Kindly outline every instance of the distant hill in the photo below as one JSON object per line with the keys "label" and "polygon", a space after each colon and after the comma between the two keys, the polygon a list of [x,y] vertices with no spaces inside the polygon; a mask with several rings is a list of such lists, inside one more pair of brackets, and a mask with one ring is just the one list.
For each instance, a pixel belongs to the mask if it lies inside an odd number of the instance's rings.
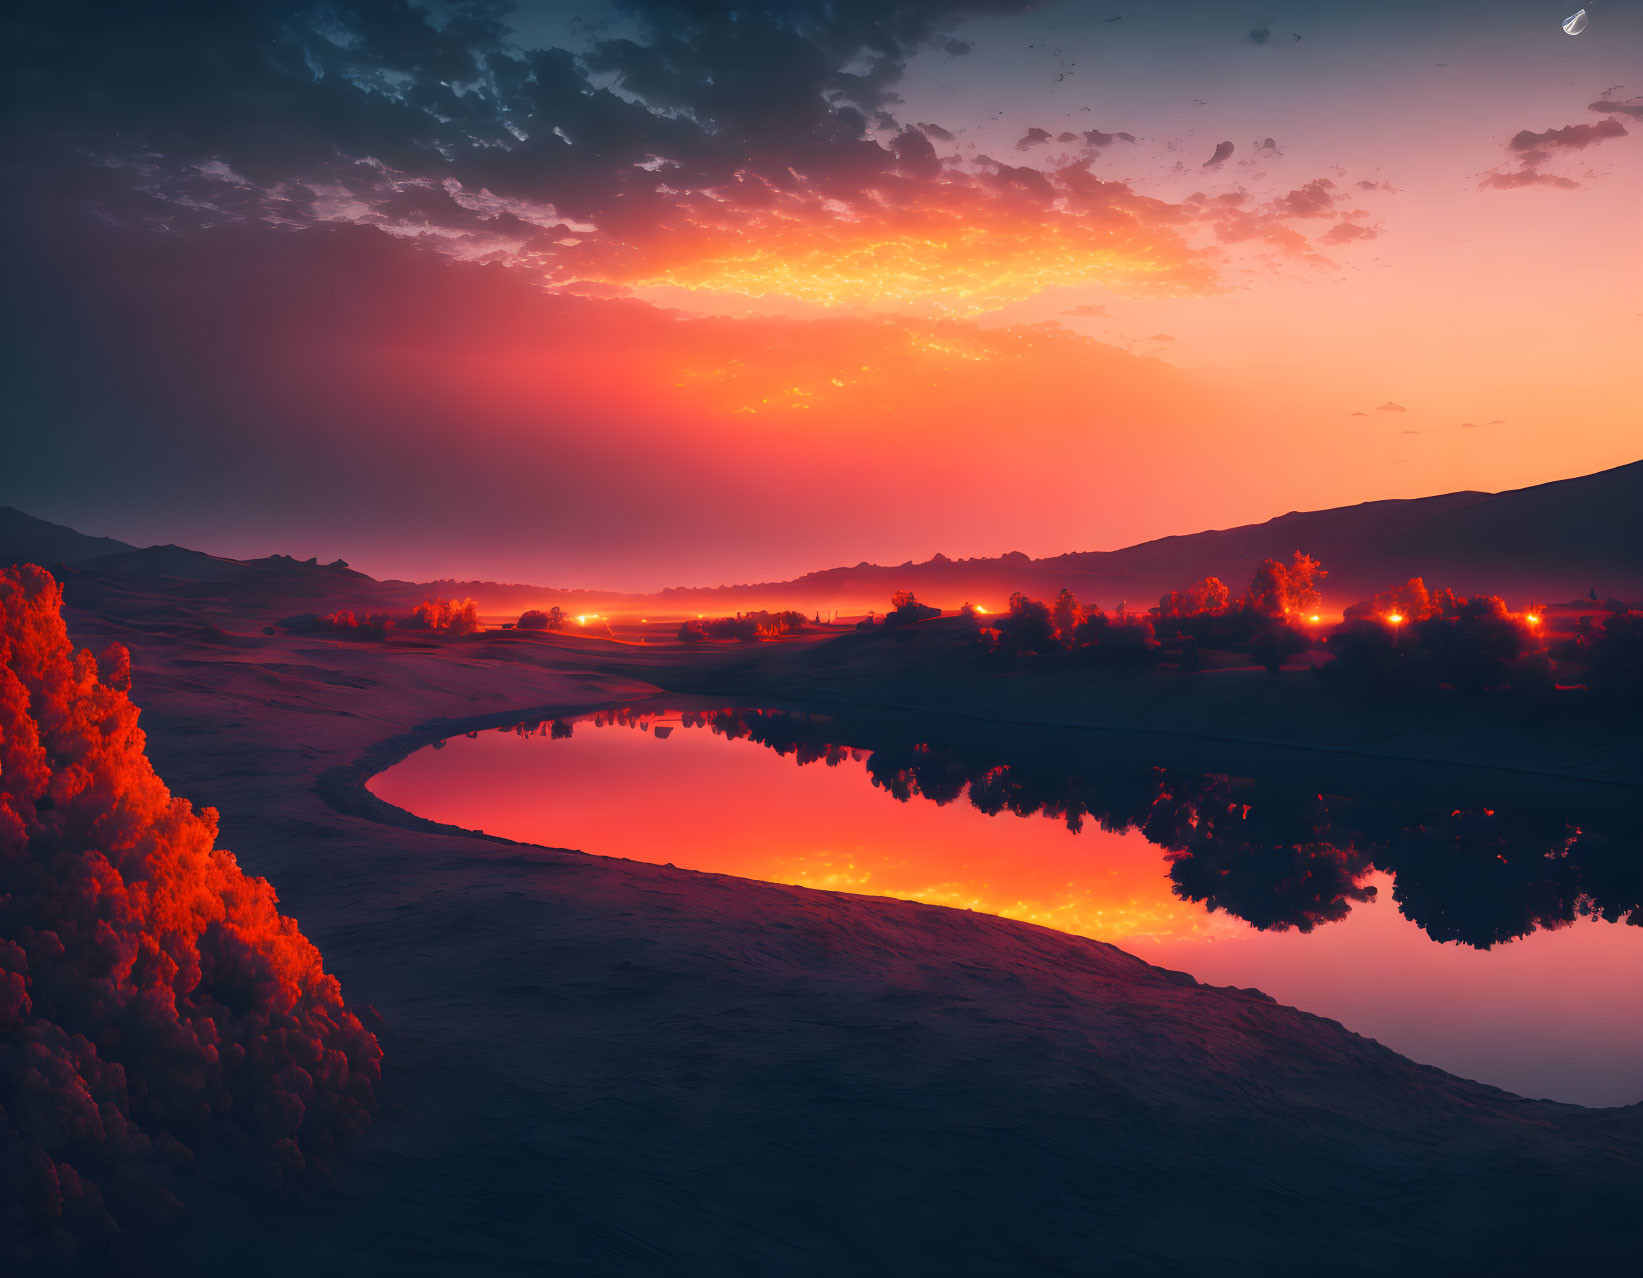
{"label": "distant hill", "polygon": [[1018,553],[956,561],[941,554],[919,564],[839,566],[786,581],[711,587],[677,587],[646,595],[476,581],[377,581],[337,561],[326,566],[281,555],[237,561],[175,546],[136,548],[108,538],[95,538],[0,507],[0,564],[23,560],[71,566],[87,584],[172,580],[197,597],[256,602],[291,611],[336,609],[407,610],[424,597],[473,597],[492,615],[558,603],[574,611],[647,609],[674,613],[723,612],[778,606],[852,613],[884,608],[893,591],[908,589],[937,606],[954,607],[967,600],[996,608],[1016,590],[1047,598],[1065,587],[1110,609],[1120,601],[1145,609],[1164,593],[1211,574],[1240,589],[1262,561],[1304,550],[1327,568],[1323,595],[1332,606],[1343,606],[1416,575],[1462,591],[1500,593],[1513,603],[1566,600],[1595,590],[1600,597],[1643,598],[1643,461],[1595,474],[1496,494],[1466,492],[1285,514],[1264,523],[1163,538],[1118,550],[1077,552],[1037,559]]}
{"label": "distant hill", "polygon": [[1019,553],[959,561],[938,555],[928,561],[891,566],[867,564],[812,573],[789,582],[663,591],[656,598],[680,611],[737,605],[817,607],[882,606],[892,591],[909,588],[929,603],[952,607],[966,600],[996,605],[1017,590],[1043,598],[1065,588],[1110,608],[1122,599],[1137,608],[1151,606],[1161,594],[1209,574],[1241,588],[1265,558],[1286,558],[1297,549],[1318,558],[1328,571],[1323,590],[1328,600],[1345,605],[1415,575],[1465,591],[1562,600],[1591,590],[1632,599],[1643,597],[1643,461],[1595,474],[1497,494],[1462,492],[1418,499],[1378,501],[1314,512],[1291,512],[1261,524],[1164,538],[1113,551],[1078,552],[1037,559]]}
{"label": "distant hill", "polygon": [[86,571],[135,578],[173,578],[191,581],[229,581],[245,573],[246,565],[241,561],[223,558],[171,544],[138,549],[131,549],[82,561],[74,566]]}
{"label": "distant hill", "polygon": [[8,506],[0,506],[0,555],[7,563],[23,561],[43,564],[76,564],[93,558],[135,550],[132,545],[110,538],[88,536],[67,527],[36,518]]}

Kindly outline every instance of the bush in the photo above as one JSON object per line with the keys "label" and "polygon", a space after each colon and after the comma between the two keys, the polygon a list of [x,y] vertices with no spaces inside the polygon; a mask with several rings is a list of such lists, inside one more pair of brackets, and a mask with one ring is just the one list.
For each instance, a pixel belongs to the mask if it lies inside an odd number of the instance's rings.
{"label": "bush", "polygon": [[892,611],[886,615],[884,623],[887,628],[906,626],[940,616],[940,609],[919,603],[911,592],[901,591],[893,595],[891,599]]}
{"label": "bush", "polygon": [[538,631],[560,631],[564,627],[566,615],[558,605],[546,611],[528,610],[518,618],[517,628],[521,630]]}
{"label": "bush", "polygon": [[264,1164],[273,1178],[330,1160],[336,1144],[370,1120],[381,1054],[375,1039],[343,1004],[340,988],[266,881],[243,874],[232,854],[216,846],[217,814],[173,795],[153,771],[131,697],[129,653],[114,644],[99,658],[72,647],[63,624],[61,588],[44,569],[28,566],[0,572],[0,1099],[0,1253],[67,1236],[105,1241],[175,1204],[157,1171],[161,1161],[188,1162],[192,1148],[213,1145],[240,1149]]}
{"label": "bush", "polygon": [[794,609],[778,612],[759,611],[716,619],[698,619],[685,622],[680,628],[677,638],[693,643],[707,638],[739,641],[748,643],[773,639],[801,631],[805,623],[804,615]]}
{"label": "bush", "polygon": [[1563,647],[1562,653],[1580,665],[1589,688],[1606,696],[1630,701],[1643,699],[1643,613],[1611,601],[1607,615],[1600,617],[1581,617],[1577,623],[1574,639]]}
{"label": "bush", "polygon": [[1542,638],[1523,618],[1511,614],[1498,596],[1460,597],[1449,591],[1428,592],[1418,577],[1403,587],[1347,609],[1347,619],[1329,636],[1328,647],[1334,658],[1327,668],[1330,677],[1379,691],[1414,693],[1446,687],[1474,695],[1490,688],[1545,689],[1551,685],[1552,671]]}
{"label": "bush", "polygon": [[331,630],[350,637],[368,639],[382,639],[394,625],[393,619],[385,614],[367,614],[360,617],[348,609],[334,613],[318,617],[318,628]]}
{"label": "bush", "polygon": [[416,606],[410,619],[405,623],[409,628],[433,630],[465,635],[478,632],[481,628],[478,617],[477,606],[470,597],[459,601],[440,599],[426,600]]}

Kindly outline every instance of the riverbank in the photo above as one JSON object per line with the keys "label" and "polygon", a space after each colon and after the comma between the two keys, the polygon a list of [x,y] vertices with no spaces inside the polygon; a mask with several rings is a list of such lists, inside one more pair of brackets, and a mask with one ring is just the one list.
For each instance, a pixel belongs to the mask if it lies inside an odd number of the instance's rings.
{"label": "riverbank", "polygon": [[1170,667],[1110,665],[1008,666],[988,661],[973,649],[972,630],[956,618],[895,631],[878,629],[807,644],[767,644],[720,652],[653,671],[653,679],[678,692],[841,704],[962,716],[993,723],[1049,728],[1081,728],[1443,768],[1483,769],[1624,787],[1643,786],[1643,745],[1635,731],[1635,716],[1572,693],[1548,703],[1501,695],[1461,705],[1390,699],[1342,688],[1317,671],[1236,668],[1187,673]]}
{"label": "riverbank", "polygon": [[[1643,1154],[1643,1107],[1600,1111],[1523,1100],[1416,1065],[1333,1024],[1244,992],[1207,988],[1100,943],[969,912],[788,888],[385,822],[338,799],[398,747],[454,724],[516,719],[637,698],[680,683],[681,652],[509,635],[373,645],[260,632],[253,624],[196,632],[171,610],[161,624],[70,616],[77,641],[126,640],[155,765],[176,792],[221,810],[222,841],[250,872],[268,876],[355,1004],[367,1005],[384,1051],[385,1112],[330,1185],[296,1203],[201,1188],[172,1260],[187,1270],[290,1271],[655,1273],[1354,1272],[1533,1272],[1577,1247],[1591,1259],[1625,1253]],[[831,661],[820,645],[715,655],[715,681],[735,678],[731,661]]]}

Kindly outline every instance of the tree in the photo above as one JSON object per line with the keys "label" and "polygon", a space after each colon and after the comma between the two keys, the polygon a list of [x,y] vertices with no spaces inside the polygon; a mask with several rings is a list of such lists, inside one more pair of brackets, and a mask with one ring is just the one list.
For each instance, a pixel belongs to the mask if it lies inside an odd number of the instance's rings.
{"label": "tree", "polygon": [[1270,673],[1279,673],[1284,660],[1305,651],[1311,645],[1308,637],[1289,624],[1281,621],[1271,621],[1256,630],[1249,640],[1250,655]]}
{"label": "tree", "polygon": [[1321,597],[1316,587],[1316,580],[1326,574],[1317,561],[1300,551],[1295,551],[1288,565],[1273,559],[1266,559],[1255,573],[1244,597],[1244,606],[1262,615],[1275,618],[1297,613],[1309,613],[1320,605]]}
{"label": "tree", "polygon": [[472,634],[480,630],[476,603],[470,598],[459,600],[436,599],[420,602],[414,609],[412,616],[407,624],[415,628],[448,631],[458,634]]}
{"label": "tree", "polygon": [[1053,651],[1058,647],[1054,626],[1049,607],[1041,601],[1031,599],[1019,592],[1011,595],[1008,609],[998,620],[995,627],[999,635],[998,647],[1002,651],[1018,654],[1039,653]]}
{"label": "tree", "polygon": [[1616,607],[1601,619],[1583,617],[1577,625],[1576,637],[1569,647],[1571,655],[1585,667],[1587,685],[1595,692],[1630,700],[1643,699],[1643,612]]}
{"label": "tree", "polygon": [[1051,619],[1056,637],[1062,646],[1069,648],[1073,646],[1075,633],[1084,615],[1084,610],[1070,590],[1064,587],[1057,596],[1051,610]]}
{"label": "tree", "polygon": [[1230,591],[1218,577],[1211,576],[1202,579],[1184,591],[1171,591],[1162,596],[1155,612],[1162,617],[1182,617],[1223,614],[1229,606]]}
{"label": "tree", "polygon": [[520,616],[517,625],[519,630],[529,630],[558,631],[562,630],[567,616],[559,606],[554,606],[547,611],[537,610],[528,610]]}
{"label": "tree", "polygon": [[918,602],[912,592],[903,590],[891,595],[892,610],[885,618],[885,627],[892,628],[910,625],[939,616],[941,610]]}

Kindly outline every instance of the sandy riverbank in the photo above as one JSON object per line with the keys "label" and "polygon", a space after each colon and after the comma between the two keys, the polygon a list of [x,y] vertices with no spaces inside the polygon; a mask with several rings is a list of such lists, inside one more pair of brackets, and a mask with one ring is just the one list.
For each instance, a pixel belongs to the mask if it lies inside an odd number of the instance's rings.
{"label": "sandy riverbank", "polygon": [[[1643,1148],[1643,1109],[1596,1111],[1523,1100],[1416,1065],[1334,1024],[1245,993],[1207,988],[1095,942],[980,915],[871,898],[846,897],[384,823],[335,804],[348,770],[421,725],[607,704],[675,683],[680,653],[502,636],[450,643],[363,645],[235,630],[201,639],[125,626],[156,767],[176,791],[222,811],[222,840],[250,871],[270,877],[354,1002],[375,1008],[388,1110],[331,1186],[301,1204],[207,1193],[175,1241],[187,1266],[279,1271],[659,1273],[1348,1272],[1531,1272],[1566,1254],[1617,1256],[1628,1246]],[[69,619],[82,643],[111,629],[80,613]]]}

